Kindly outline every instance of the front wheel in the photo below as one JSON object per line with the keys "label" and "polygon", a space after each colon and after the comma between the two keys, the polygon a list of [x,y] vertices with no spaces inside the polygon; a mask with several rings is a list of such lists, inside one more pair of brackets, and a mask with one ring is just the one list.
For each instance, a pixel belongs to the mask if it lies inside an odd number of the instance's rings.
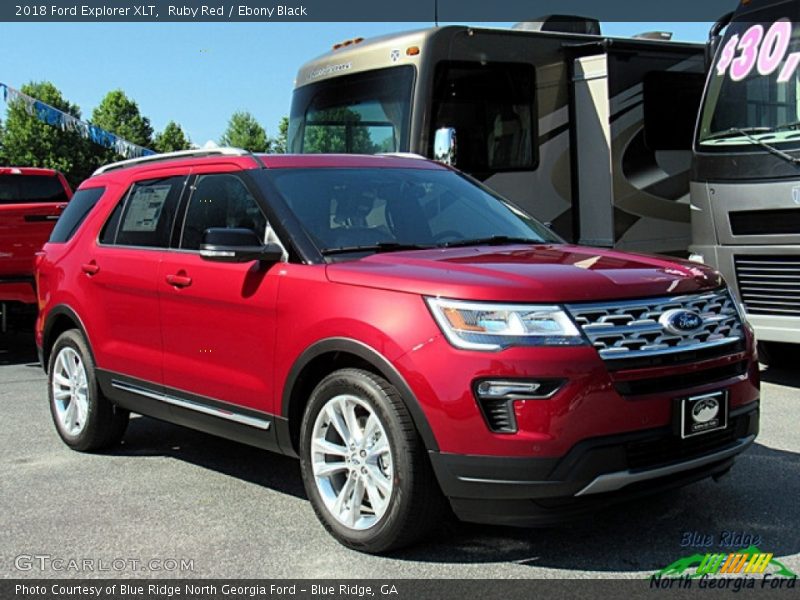
{"label": "front wheel", "polygon": [[445,504],[420,439],[398,391],[381,377],[363,370],[343,369],[331,374],[321,381],[312,394],[305,412],[301,430],[301,469],[306,490],[317,516],[329,532],[343,544],[354,549],[374,553],[386,552],[413,543],[429,532],[440,519]]}
{"label": "front wheel", "polygon": [[64,442],[73,449],[86,452],[99,450],[118,443],[123,436],[129,420],[129,412],[113,405],[102,394],[97,383],[94,362],[84,337],[78,330],[68,330],[60,335],[52,348],[48,371],[49,395],[51,414],[58,433]]}

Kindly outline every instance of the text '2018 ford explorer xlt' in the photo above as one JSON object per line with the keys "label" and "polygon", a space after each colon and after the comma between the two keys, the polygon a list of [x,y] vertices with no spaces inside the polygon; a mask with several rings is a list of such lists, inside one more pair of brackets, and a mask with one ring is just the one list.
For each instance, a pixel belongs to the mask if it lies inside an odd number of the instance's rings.
{"label": "text '2018 ford explorer xlt'", "polygon": [[49,376],[50,411],[62,440],[79,451],[97,450],[121,440],[131,410],[300,458],[307,493],[321,522],[341,543],[379,553],[415,541],[432,528],[448,505],[462,520],[531,526],[578,515],[608,503],[723,474],[758,433],[759,384],[752,335],[740,309],[717,272],[695,264],[567,245],[521,210],[451,168],[412,157],[311,155],[256,156],[230,148],[205,153],[179,153],[109,165],[81,185],[38,263],[39,315],[36,338]]}

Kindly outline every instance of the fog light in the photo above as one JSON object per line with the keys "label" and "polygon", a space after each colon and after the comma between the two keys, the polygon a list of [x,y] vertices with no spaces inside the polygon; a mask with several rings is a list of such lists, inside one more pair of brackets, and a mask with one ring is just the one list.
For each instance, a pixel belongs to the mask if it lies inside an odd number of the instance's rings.
{"label": "fog light", "polygon": [[490,430],[496,433],[515,433],[517,429],[516,417],[514,411],[514,402],[520,400],[540,400],[552,397],[561,387],[563,380],[549,380],[540,380],[517,381],[509,380],[484,380],[476,381],[474,385],[474,393],[480,409]]}

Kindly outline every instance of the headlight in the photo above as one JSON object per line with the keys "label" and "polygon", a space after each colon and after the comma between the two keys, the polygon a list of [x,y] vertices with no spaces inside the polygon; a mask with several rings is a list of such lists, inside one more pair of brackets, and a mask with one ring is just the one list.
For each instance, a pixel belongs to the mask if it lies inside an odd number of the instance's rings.
{"label": "headlight", "polygon": [[554,305],[525,305],[459,301],[428,297],[426,301],[436,321],[452,345],[464,349],[495,351],[514,346],[558,346],[583,344],[584,340],[577,328],[561,307]]}

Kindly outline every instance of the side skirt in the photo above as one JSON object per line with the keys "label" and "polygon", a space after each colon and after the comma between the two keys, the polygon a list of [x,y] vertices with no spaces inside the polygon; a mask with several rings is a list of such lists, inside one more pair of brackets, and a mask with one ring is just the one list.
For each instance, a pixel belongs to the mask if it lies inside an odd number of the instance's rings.
{"label": "side skirt", "polygon": [[209,398],[139,380],[113,372],[97,369],[97,379],[102,392],[111,402],[129,411],[267,450],[281,452],[277,441],[277,429],[289,428],[286,420],[277,416],[236,406]]}

